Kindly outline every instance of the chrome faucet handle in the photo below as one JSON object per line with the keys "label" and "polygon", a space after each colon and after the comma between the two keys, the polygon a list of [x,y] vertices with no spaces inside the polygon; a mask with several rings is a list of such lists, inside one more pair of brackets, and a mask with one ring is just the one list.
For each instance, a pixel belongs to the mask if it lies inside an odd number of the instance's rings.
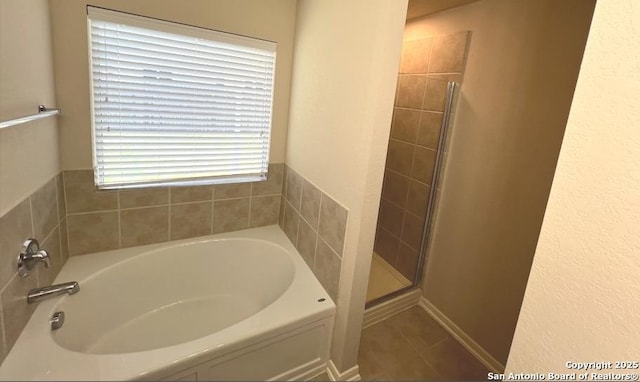
{"label": "chrome faucet handle", "polygon": [[18,257],[18,272],[21,277],[26,277],[31,269],[39,262],[43,262],[45,267],[49,269],[50,263],[50,258],[48,252],[45,250],[40,250],[39,242],[35,239],[30,238],[23,243],[22,250]]}

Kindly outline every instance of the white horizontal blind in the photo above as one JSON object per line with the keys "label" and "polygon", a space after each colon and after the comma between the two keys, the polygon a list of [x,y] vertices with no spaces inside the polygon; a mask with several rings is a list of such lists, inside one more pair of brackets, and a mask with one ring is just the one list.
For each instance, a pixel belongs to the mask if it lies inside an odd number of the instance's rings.
{"label": "white horizontal blind", "polygon": [[88,7],[89,37],[92,87],[94,172],[98,188],[128,188],[152,185],[175,184],[204,184],[261,180],[267,176],[276,50],[275,43],[96,8]]}

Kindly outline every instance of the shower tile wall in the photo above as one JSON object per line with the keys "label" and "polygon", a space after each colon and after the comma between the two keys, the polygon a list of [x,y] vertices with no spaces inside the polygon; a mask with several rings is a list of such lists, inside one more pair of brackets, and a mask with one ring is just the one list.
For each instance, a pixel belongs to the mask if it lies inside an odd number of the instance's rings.
{"label": "shower tile wall", "polygon": [[410,280],[414,280],[432,178],[435,165],[440,128],[445,104],[447,81],[461,82],[470,33],[465,31],[457,33],[404,42],[395,100],[392,124],[375,241],[375,251]]}
{"label": "shower tile wall", "polygon": [[67,225],[70,256],[200,236],[274,224],[278,224],[283,178],[283,164],[272,164],[269,168],[268,181],[261,182],[207,186],[150,188],[137,190],[105,191],[95,191],[92,170],[80,170],[64,171],[64,186],[67,204]]}
{"label": "shower tile wall", "polygon": [[285,165],[285,177],[279,222],[281,227],[290,240],[294,244],[305,261],[334,301],[337,301],[338,289],[348,213],[346,209],[291,168]]}
{"label": "shower tile wall", "polygon": [[[57,275],[68,256],[68,250],[65,220],[66,208],[63,193],[62,174],[58,174],[20,203],[0,218],[0,363],[13,345],[35,309],[35,305],[26,303],[27,292],[33,288],[49,285]],[[18,276],[16,258],[20,252],[23,241],[28,238],[35,238],[40,242],[41,248],[49,252],[51,264],[50,268],[45,268],[39,263],[29,276],[25,278]]]}

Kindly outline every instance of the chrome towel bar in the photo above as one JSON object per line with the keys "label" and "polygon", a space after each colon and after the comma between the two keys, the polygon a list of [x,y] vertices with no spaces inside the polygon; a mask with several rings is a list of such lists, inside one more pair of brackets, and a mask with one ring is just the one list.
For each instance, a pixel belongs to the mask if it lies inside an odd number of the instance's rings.
{"label": "chrome towel bar", "polygon": [[31,115],[18,118],[1,122],[0,123],[0,129],[16,125],[55,115],[60,114],[62,110],[55,108],[47,108],[43,105],[38,105],[38,113]]}

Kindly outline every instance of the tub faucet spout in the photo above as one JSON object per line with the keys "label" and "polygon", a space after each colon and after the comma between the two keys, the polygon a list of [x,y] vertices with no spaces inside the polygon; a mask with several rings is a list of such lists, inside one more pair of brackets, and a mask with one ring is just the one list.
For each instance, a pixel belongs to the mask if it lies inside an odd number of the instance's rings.
{"label": "tub faucet spout", "polygon": [[27,297],[27,303],[35,303],[45,299],[63,294],[67,294],[71,295],[77,293],[80,289],[78,282],[72,281],[73,282],[68,282],[40,288],[36,288],[29,291]]}

